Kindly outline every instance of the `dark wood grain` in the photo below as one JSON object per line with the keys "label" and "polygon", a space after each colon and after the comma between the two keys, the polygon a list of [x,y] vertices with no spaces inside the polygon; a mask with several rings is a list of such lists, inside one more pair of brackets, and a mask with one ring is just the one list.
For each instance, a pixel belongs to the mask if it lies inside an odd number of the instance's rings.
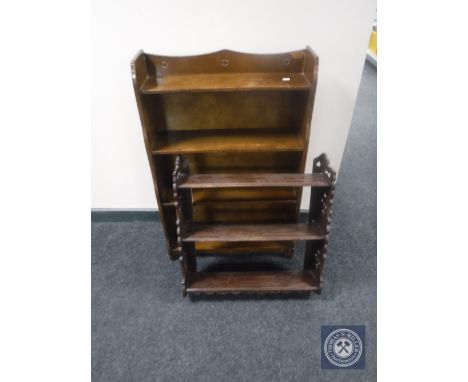
{"label": "dark wood grain", "polygon": [[[202,203],[193,206],[193,216],[197,223],[220,224],[269,224],[267,223],[283,224],[290,223],[290,216],[293,216],[295,212],[295,203],[287,201],[255,201],[251,202],[247,201],[223,203],[223,202]],[[187,188],[183,190],[189,191]]]}
{"label": "dark wood grain", "polygon": [[[313,174],[304,174],[318,75],[318,56],[308,47],[302,50],[275,54],[251,54],[225,50],[198,56],[174,57],[139,53],[132,63],[133,86],[143,129],[144,140],[164,229],[171,259],[180,259],[185,293],[280,293],[321,291],[321,274],[327,250],[330,221],[336,175],[324,153],[313,161]],[[214,254],[265,253],[281,253],[291,257],[296,240],[306,240],[303,272],[197,272],[197,256]],[[308,224],[297,224],[303,186],[311,187],[311,194]]]}
{"label": "dark wood grain", "polygon": [[[171,171],[167,166],[161,166],[161,162],[156,162],[153,157],[151,150],[153,144],[156,128],[152,123],[151,112],[148,108],[139,90],[140,87],[148,75],[148,68],[146,60],[146,56],[143,51],[139,51],[131,62],[131,69],[134,92],[140,118],[145,146],[147,156],[151,172],[156,199],[159,207],[161,222],[165,235],[167,249],[170,259],[174,260],[178,258],[176,238],[175,211],[166,211],[167,209],[163,208],[163,194],[169,194],[172,187],[170,175]],[[165,172],[169,175],[165,180]]]}
{"label": "dark wood grain", "polygon": [[184,131],[170,132],[159,134],[152,150],[153,154],[175,154],[221,152],[272,151],[304,151],[304,146],[301,137],[293,132],[277,130],[270,130],[264,129],[260,130],[248,129],[241,130],[221,130],[199,131]]}
{"label": "dark wood grain", "polygon": [[262,293],[309,292],[318,290],[318,285],[313,275],[307,272],[219,272],[215,273],[201,272],[197,273],[187,287],[187,293]]}
{"label": "dark wood grain", "polygon": [[232,91],[228,92],[212,92],[152,94],[142,95],[153,124],[158,132],[211,130],[262,129],[283,129],[299,131],[308,95],[308,91],[253,91],[247,92]]}
{"label": "dark wood grain", "polygon": [[272,241],[264,242],[256,242],[251,241],[247,242],[198,242],[194,244],[198,255],[205,255],[228,256],[249,253],[250,255],[261,254],[265,253],[270,255],[272,254],[279,255],[277,254],[287,255],[288,257],[292,256],[291,250],[292,250],[290,242],[276,242]]}
{"label": "dark wood grain", "polygon": [[193,200],[194,205],[200,204],[219,203],[226,203],[244,201],[253,203],[266,201],[275,202],[296,202],[296,195],[295,188],[282,187],[272,188],[274,187],[246,188],[238,187],[240,188],[196,188],[192,190]]}
{"label": "dark wood grain", "polygon": [[238,74],[249,73],[304,73],[304,68],[308,55],[310,49],[306,49],[282,53],[266,54],[256,54],[239,52],[225,49],[219,51],[200,55],[190,56],[168,56],[147,54],[147,63],[149,76],[160,78],[176,75],[192,75],[212,73],[234,73]]}
{"label": "dark wood grain", "polygon": [[229,242],[236,241],[278,241],[301,240],[321,240],[325,238],[325,234],[317,224],[312,223],[310,224],[259,224],[251,225],[247,224],[233,225],[218,225],[214,224],[210,225],[197,224],[190,227],[182,238],[182,241],[189,242],[200,242],[223,241]]}
{"label": "dark wood grain", "polygon": [[153,77],[148,77],[143,84],[140,90],[145,94],[173,93],[184,92],[225,91],[241,91],[276,90],[280,91],[291,90],[306,90],[311,86],[305,74],[293,74],[287,73],[257,73],[215,74],[191,75],[177,75],[157,78]]}
{"label": "dark wood grain", "polygon": [[323,174],[195,174],[191,175],[180,184],[179,188],[190,188],[194,189],[201,188],[216,188],[239,187],[300,187],[304,186],[321,187],[328,187],[332,184],[330,178]]}
{"label": "dark wood grain", "polygon": [[[295,173],[301,157],[304,153],[301,151],[245,151],[241,152],[215,152],[183,154],[189,160],[191,174],[210,173],[247,173],[251,172],[260,173]],[[169,157],[169,155],[158,155],[154,157],[160,158]],[[262,192],[265,190],[257,190]]]}
{"label": "dark wood grain", "polygon": [[[309,47],[301,50],[274,54],[253,54],[225,50],[201,55],[173,57],[140,52],[132,63],[132,72],[135,94],[142,124],[144,140],[154,184],[158,205],[171,259],[176,260],[180,255],[177,239],[176,209],[172,197],[172,174],[175,155],[182,154],[189,160],[191,173],[303,173],[308,151],[308,137],[317,80],[318,58]],[[230,190],[223,188],[193,190],[193,200],[196,207],[193,219],[209,223],[224,222],[233,224],[246,221],[271,223],[280,221],[292,224],[296,222],[301,200],[301,187],[290,187],[287,191],[268,187],[246,189],[241,187]],[[225,208],[216,203],[223,201],[230,202],[246,202]],[[248,245],[240,245],[239,249],[249,253]],[[288,254],[294,243],[290,242],[285,247]],[[254,206],[256,201],[260,203],[250,211],[248,204]],[[236,242],[228,251],[235,251]],[[281,204],[287,205],[280,214]],[[289,81],[283,81],[283,77],[289,77]]]}

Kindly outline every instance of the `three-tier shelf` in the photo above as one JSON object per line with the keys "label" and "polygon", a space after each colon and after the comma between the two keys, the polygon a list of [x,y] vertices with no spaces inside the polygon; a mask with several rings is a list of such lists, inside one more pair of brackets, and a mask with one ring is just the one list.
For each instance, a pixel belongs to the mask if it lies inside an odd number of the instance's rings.
{"label": "three-tier shelf", "polygon": [[[226,50],[204,55],[185,57],[158,56],[139,52],[131,65],[134,89],[143,129],[144,139],[170,258],[181,260],[185,293],[205,293],[320,292],[320,279],[328,238],[327,234],[334,188],[335,174],[324,155],[314,159],[313,174],[304,174],[318,71],[318,58],[309,47],[303,50],[279,54],[246,54]],[[196,261],[197,256],[215,255],[230,256],[261,253],[292,255],[296,240],[306,240],[304,268],[301,272],[197,272]],[[298,224],[298,218],[303,186],[311,187],[311,199],[308,224]]]}

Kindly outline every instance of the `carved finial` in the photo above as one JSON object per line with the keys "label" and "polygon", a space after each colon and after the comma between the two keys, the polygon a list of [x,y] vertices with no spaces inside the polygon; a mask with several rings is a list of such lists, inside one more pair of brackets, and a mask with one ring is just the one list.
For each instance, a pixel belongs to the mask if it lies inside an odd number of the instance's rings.
{"label": "carved finial", "polygon": [[329,167],[329,160],[326,154],[324,153],[323,153],[317,157],[313,160],[313,172],[324,172],[324,168],[325,169]]}

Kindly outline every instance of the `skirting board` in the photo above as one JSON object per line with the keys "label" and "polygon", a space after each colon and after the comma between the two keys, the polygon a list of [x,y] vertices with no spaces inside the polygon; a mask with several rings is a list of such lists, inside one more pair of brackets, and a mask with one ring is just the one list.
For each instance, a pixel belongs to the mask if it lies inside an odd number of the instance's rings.
{"label": "skirting board", "polygon": [[[153,221],[157,222],[161,220],[160,219],[159,211],[155,209],[91,209],[91,221],[96,223],[109,222],[120,222],[143,221]],[[301,209],[299,218],[300,222],[305,222],[307,219],[308,211]]]}
{"label": "skirting board", "polygon": [[96,223],[107,222],[120,222],[143,221],[160,221],[159,211],[155,209],[91,209],[91,221]]}

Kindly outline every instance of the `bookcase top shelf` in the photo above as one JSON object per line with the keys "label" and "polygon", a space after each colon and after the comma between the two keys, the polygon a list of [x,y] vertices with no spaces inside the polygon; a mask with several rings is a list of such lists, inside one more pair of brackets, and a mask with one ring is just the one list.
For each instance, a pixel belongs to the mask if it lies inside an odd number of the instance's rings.
{"label": "bookcase top shelf", "polygon": [[310,88],[310,83],[304,74],[294,73],[234,73],[230,74],[220,73],[212,74],[178,75],[163,77],[147,77],[140,90],[144,94],[176,93],[189,92],[220,91],[251,91],[274,90],[282,91],[297,90],[306,90]]}
{"label": "bookcase top shelf", "polygon": [[133,64],[134,81],[141,94],[161,94],[172,93],[254,91],[298,91],[311,90],[316,81],[318,64],[318,58],[311,48],[301,50],[274,54],[254,54],[223,50],[203,55],[179,57],[155,55],[139,52]]}

